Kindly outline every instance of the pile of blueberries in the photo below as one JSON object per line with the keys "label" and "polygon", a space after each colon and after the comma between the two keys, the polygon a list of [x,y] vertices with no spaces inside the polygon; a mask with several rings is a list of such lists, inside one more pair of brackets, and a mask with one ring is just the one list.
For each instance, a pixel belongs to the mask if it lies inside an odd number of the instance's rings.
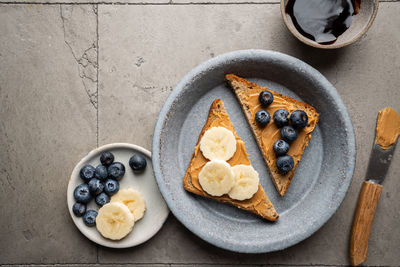
{"label": "pile of blueberries", "polygon": [[[296,140],[298,136],[298,131],[302,129],[308,125],[308,115],[302,110],[296,110],[291,113],[290,116],[288,111],[284,109],[277,109],[273,115],[273,119],[276,126],[281,129],[281,138],[274,143],[273,148],[275,153],[278,158],[276,164],[279,171],[283,173],[286,173],[293,169],[294,165],[294,161],[292,157],[286,153],[289,151],[290,146],[289,144]],[[260,127],[265,127],[270,122],[271,118],[270,114],[266,110],[262,109],[255,114],[255,120]],[[259,101],[262,107],[268,107],[273,102],[274,98],[272,93],[264,90],[259,95]]]}
{"label": "pile of blueberries", "polygon": [[[95,203],[101,207],[110,201],[110,197],[119,191],[119,182],[123,177],[125,173],[125,166],[120,162],[114,162],[114,155],[110,152],[103,152],[100,157],[101,164],[95,168],[90,165],[83,166],[80,171],[80,176],[84,182],[76,187],[74,191],[74,197],[76,201],[72,208],[73,213],[78,217],[82,217],[85,224],[90,227],[94,226],[96,223],[97,211],[93,210],[87,210],[87,205],[94,197]],[[146,167],[147,163],[145,157],[140,154],[134,154],[129,161],[130,166],[134,172],[142,172]]]}

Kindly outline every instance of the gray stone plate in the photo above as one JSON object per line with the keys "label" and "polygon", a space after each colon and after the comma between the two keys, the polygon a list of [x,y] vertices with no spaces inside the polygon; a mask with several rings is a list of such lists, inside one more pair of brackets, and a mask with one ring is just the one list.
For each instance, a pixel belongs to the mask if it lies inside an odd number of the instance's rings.
{"label": "gray stone plate", "polygon": [[[194,69],[184,77],[169,96],[161,111],[155,128],[153,140],[153,166],[158,186],[171,211],[186,227],[201,238],[216,246],[232,251],[248,253],[260,253],[284,249],[305,239],[321,227],[335,212],[344,198],[353,174],[356,154],[354,133],[350,118],[344,105],[336,90],[328,80],[316,70],[300,60],[278,52],[259,50],[244,50],[224,54],[209,60]],[[183,186],[183,178],[188,165],[200,132],[207,118],[210,105],[215,98],[222,99],[238,134],[244,140],[252,164],[260,175],[260,182],[280,215],[278,221],[271,223],[252,214],[227,205],[186,192]],[[310,104],[315,107],[321,116],[310,143],[305,152],[288,191],[284,197],[280,197],[270,180],[269,173],[236,98],[224,81],[225,73],[234,73],[262,85],[268,85],[271,89]]]}

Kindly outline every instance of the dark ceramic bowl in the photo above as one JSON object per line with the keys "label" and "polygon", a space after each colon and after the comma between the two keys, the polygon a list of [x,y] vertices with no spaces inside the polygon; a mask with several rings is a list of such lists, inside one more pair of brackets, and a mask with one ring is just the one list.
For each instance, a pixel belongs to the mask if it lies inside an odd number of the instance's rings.
{"label": "dark ceramic bowl", "polygon": [[349,29],[348,29],[341,35],[337,39],[334,43],[330,44],[320,44],[304,36],[298,31],[294,25],[292,20],[289,14],[285,11],[288,0],[281,0],[281,14],[283,18],[285,24],[291,33],[298,39],[302,42],[308,45],[318,48],[327,49],[331,49],[340,48],[346,46],[355,42],[361,38],[368,30],[372,24],[377,14],[379,2],[378,0],[361,0],[359,12],[357,15],[353,16],[353,21]]}

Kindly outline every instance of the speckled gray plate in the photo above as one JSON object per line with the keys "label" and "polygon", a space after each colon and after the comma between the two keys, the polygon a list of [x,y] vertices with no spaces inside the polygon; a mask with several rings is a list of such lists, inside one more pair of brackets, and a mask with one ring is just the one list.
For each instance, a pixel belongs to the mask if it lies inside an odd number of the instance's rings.
{"label": "speckled gray plate", "polygon": [[[300,60],[278,52],[259,50],[245,50],[224,54],[209,60],[188,73],[175,88],[165,103],[160,113],[155,129],[153,141],[153,165],[158,186],[173,214],[190,230],[203,239],[219,247],[233,251],[249,253],[259,253],[284,249],[305,239],[321,227],[335,212],[344,198],[353,174],[355,161],[355,141],[352,123],[345,107],[336,90],[328,80],[316,70]],[[210,105],[215,98],[222,99],[238,134],[244,140],[252,164],[259,173],[261,184],[280,215],[278,221],[271,223],[252,214],[227,205],[185,192],[183,185],[183,178],[200,132],[207,118]],[[223,80],[226,73],[233,73],[282,93],[310,104],[321,114],[320,121],[313,134],[312,139],[303,156],[289,189],[284,197],[280,197],[270,179],[268,171],[245,118],[233,93]]]}

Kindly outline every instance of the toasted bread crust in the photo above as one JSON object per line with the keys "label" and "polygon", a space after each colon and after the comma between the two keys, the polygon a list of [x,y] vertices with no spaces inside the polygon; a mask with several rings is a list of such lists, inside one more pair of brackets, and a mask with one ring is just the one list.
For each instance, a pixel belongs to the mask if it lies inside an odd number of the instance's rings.
{"label": "toasted bread crust", "polygon": [[[249,211],[258,215],[268,220],[272,221],[276,221],[279,217],[273,205],[269,200],[264,191],[261,185],[259,185],[259,188],[256,194],[262,195],[263,197],[261,202],[257,203],[253,206],[243,205],[244,201],[247,203],[253,199],[243,201],[235,200],[225,196],[218,197],[212,196],[208,194],[203,190],[194,186],[192,182],[192,178],[189,171],[190,167],[195,156],[195,153],[193,153],[191,161],[185,174],[184,181],[184,188],[188,191],[195,194],[205,197],[213,199],[221,202],[230,204],[238,208]],[[207,121],[203,127],[199,136],[196,146],[198,145],[201,139],[204,134],[209,128],[210,123],[215,119],[215,113],[219,113],[221,112],[226,113],[222,100],[216,99],[212,104],[210,108],[208,117]]]}
{"label": "toasted bread crust", "polygon": [[[245,99],[244,100],[243,95],[248,95],[248,90],[255,88],[262,88],[269,91],[275,95],[277,95],[287,101],[299,107],[299,109],[308,110],[315,117],[316,121],[315,125],[317,124],[319,116],[315,108],[307,104],[287,96],[278,93],[271,90],[267,88],[262,87],[245,79],[239,77],[233,74],[228,74],[224,77],[233,90],[239,102],[249,124],[253,134],[260,149],[263,155],[265,161],[269,168],[268,168],[273,182],[277,190],[281,196],[284,196],[287,191],[289,187],[294,174],[299,162],[296,162],[294,167],[291,171],[287,179],[283,179],[283,175],[276,173],[272,172],[266,155],[265,151],[263,151],[262,141],[261,137],[257,135],[257,126],[252,121],[252,117]],[[311,133],[307,135],[305,141],[304,139],[303,149],[300,154],[303,154],[304,150],[308,145],[308,144],[311,139],[312,135]],[[235,83],[239,84],[239,86],[235,86]]]}

